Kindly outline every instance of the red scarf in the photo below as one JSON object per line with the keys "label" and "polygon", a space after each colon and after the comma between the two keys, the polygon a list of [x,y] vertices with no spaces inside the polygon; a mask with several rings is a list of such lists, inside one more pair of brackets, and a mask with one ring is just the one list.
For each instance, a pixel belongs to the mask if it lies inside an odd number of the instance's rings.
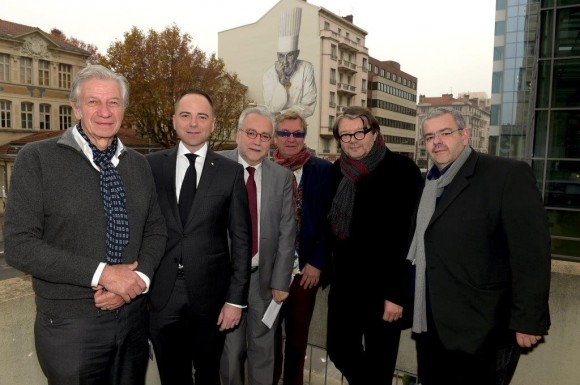
{"label": "red scarf", "polygon": [[[293,172],[301,168],[310,158],[311,154],[307,147],[305,147],[295,155],[284,159],[280,154],[278,148],[273,155],[273,160],[282,166],[288,168]],[[296,235],[295,247],[298,252],[299,249],[299,238],[301,223],[302,193],[302,188],[299,188],[295,175],[293,173],[293,206],[297,230]]]}
{"label": "red scarf", "polygon": [[287,158],[283,158],[280,154],[278,149],[274,152],[273,156],[273,160],[277,163],[294,171],[302,167],[310,158],[311,154],[308,148],[304,147],[302,150],[295,155]]}

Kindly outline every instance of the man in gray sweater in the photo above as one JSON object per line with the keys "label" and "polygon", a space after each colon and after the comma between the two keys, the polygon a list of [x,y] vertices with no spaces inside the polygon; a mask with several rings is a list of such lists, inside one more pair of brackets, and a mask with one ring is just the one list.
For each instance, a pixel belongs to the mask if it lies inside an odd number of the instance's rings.
{"label": "man in gray sweater", "polygon": [[154,272],[163,255],[166,237],[164,219],[157,204],[155,187],[150,169],[144,157],[123,145],[116,135],[120,127],[128,101],[128,88],[125,78],[101,66],[93,65],[80,70],[73,82],[69,100],[79,124],[70,128],[60,137],[28,144],[20,152],[15,162],[5,215],[5,252],[8,263],[24,272],[32,275],[37,307],[35,330],[36,350],[40,364],[49,384],[144,384],[148,353],[147,318],[143,293],[147,291]]}

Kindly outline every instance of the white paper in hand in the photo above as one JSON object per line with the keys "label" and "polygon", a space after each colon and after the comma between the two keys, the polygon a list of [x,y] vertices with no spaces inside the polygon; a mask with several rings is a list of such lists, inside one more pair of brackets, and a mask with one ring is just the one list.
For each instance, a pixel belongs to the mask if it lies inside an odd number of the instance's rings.
{"label": "white paper in hand", "polygon": [[282,305],[282,303],[278,304],[272,299],[270,304],[267,309],[262,319],[262,322],[269,328],[271,328],[279,312]]}

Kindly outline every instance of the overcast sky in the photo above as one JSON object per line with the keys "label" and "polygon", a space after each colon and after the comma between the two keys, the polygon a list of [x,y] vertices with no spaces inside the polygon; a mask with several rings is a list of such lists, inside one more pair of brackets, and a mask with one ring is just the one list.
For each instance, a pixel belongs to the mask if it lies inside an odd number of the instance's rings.
{"label": "overcast sky", "polygon": [[[370,55],[380,60],[393,60],[401,63],[401,70],[418,78],[418,93],[430,96],[439,96],[444,93],[473,92],[484,91],[490,96],[491,86],[495,0],[356,0],[307,0],[311,4],[323,7],[340,16],[353,14],[354,24],[368,32],[366,43]],[[67,35],[97,46],[101,54],[105,54],[108,47],[114,40],[123,40],[123,34],[135,26],[146,32],[150,29],[161,31],[173,23],[192,36],[194,45],[209,53],[218,53],[218,32],[224,30],[255,22],[276,4],[278,0],[209,0],[205,1],[167,0],[152,2],[129,0],[71,0],[4,0],[0,10],[0,19],[36,27],[48,32],[53,28],[57,28]]]}

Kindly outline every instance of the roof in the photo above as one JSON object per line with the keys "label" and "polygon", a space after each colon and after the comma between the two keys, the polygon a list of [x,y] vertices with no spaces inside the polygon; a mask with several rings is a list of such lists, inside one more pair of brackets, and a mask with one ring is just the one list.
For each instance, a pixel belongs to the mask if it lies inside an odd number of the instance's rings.
{"label": "roof", "polygon": [[[25,144],[51,138],[60,136],[66,131],[62,130],[48,130],[46,131],[33,133],[30,135],[12,141],[0,147],[0,158],[12,158],[16,156],[19,151]],[[125,146],[132,148],[142,153],[147,153],[162,149],[164,148],[160,145],[155,143],[151,143],[147,140],[138,136],[135,130],[130,128],[121,128],[118,133],[118,137]]]}
{"label": "roof", "polygon": [[90,56],[91,53],[72,44],[67,42],[66,40],[61,37],[53,35],[44,31],[37,27],[28,26],[0,19],[0,38],[15,40],[22,40],[22,38],[34,32],[38,32],[53,43],[57,47],[65,50],[72,51]]}

